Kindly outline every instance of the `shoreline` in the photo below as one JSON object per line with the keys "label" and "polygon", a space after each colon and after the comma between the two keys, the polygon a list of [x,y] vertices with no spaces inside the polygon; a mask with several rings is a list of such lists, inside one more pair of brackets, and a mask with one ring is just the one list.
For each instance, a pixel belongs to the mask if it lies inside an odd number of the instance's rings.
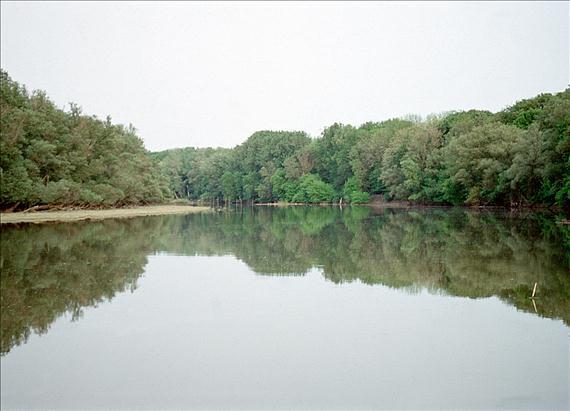
{"label": "shoreline", "polygon": [[144,216],[196,213],[210,210],[210,207],[202,206],[172,205],[160,205],[158,206],[142,206],[130,208],[102,209],[84,209],[74,210],[52,211],[20,212],[0,213],[0,224],[38,223],[57,222],[66,222],[92,220],[99,220],[111,218],[128,218]]}
{"label": "shoreline", "polygon": [[[569,212],[570,210],[556,206],[538,205],[527,205],[515,207],[496,205],[460,205],[429,203],[419,203],[400,201],[390,201],[380,202],[374,201],[362,203],[344,203],[340,204],[337,202],[303,203],[292,203],[277,201],[279,202],[265,202],[249,204],[248,206],[268,206],[277,207],[300,206],[334,206],[339,207],[362,206],[374,208],[441,208],[448,209],[457,208],[473,210],[504,210],[513,212],[522,211],[532,211]],[[237,204],[232,202],[232,205]]]}
{"label": "shoreline", "polygon": [[[81,221],[98,220],[113,218],[129,218],[145,216],[184,214],[211,211],[213,207],[202,205],[184,205],[168,204],[166,205],[158,205],[140,206],[125,208],[99,209],[85,209],[57,210],[14,212],[0,212],[0,225],[11,224],[36,223],[51,223]],[[495,211],[526,212],[547,211],[568,213],[564,209],[545,207],[520,207],[515,209],[499,206],[460,206],[429,204],[418,204],[396,201],[392,202],[374,202],[340,205],[340,207],[360,206],[369,207],[374,209],[393,208],[419,209],[430,208],[440,208],[444,209],[459,208],[476,211]],[[246,207],[257,206],[279,207],[312,206],[322,207],[339,206],[339,203],[317,203],[313,204],[299,203],[273,202],[275,203],[255,203],[246,205]],[[568,224],[569,219],[564,219],[564,224]]]}

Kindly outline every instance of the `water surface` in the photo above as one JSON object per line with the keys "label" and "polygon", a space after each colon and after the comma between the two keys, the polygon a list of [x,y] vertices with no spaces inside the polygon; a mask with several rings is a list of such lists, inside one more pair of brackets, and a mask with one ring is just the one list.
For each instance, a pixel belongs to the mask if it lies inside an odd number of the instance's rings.
{"label": "water surface", "polygon": [[[569,233],[550,216],[532,214],[478,213],[462,210],[401,210],[393,209],[297,207],[273,209],[260,207],[216,213],[2,228],[1,285],[1,408],[27,408],[164,409],[168,408],[427,409],[568,409],[570,296]],[[539,284],[536,300],[529,299],[535,281]]]}

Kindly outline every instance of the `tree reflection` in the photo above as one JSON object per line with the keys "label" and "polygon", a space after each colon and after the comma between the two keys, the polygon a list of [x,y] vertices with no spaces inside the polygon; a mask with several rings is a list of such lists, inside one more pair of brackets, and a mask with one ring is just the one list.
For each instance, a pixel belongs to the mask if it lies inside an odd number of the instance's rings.
{"label": "tree reflection", "polygon": [[112,299],[117,292],[136,289],[136,280],[143,273],[148,251],[152,249],[148,237],[141,235],[142,222],[134,220],[127,222],[110,220],[105,222],[46,225],[42,226],[28,225],[21,228],[2,228],[1,254],[0,265],[2,272],[0,279],[1,301],[1,353],[5,354],[14,346],[26,341],[32,331],[38,333],[46,333],[51,323],[65,313],[70,313],[73,320],[81,317],[83,307],[94,306],[101,302]]}
{"label": "tree reflection", "polygon": [[45,333],[53,321],[65,313],[71,313],[73,319],[79,318],[83,308],[111,299],[116,293],[135,289],[137,278],[143,273],[149,253],[164,252],[180,255],[233,255],[247,264],[254,272],[264,275],[303,275],[314,267],[320,267],[325,278],[336,283],[359,281],[366,284],[380,284],[413,293],[423,289],[443,294],[473,298],[496,296],[524,311],[536,313],[531,296],[534,283],[538,282],[539,291],[535,302],[538,315],[560,319],[570,325],[569,228],[556,224],[552,216],[537,214],[518,214],[475,212],[462,209],[373,209],[365,207],[294,207],[282,208],[254,207],[215,213],[149,217],[132,219],[3,228],[1,248],[1,350],[4,355],[15,345],[25,342],[31,332]]}

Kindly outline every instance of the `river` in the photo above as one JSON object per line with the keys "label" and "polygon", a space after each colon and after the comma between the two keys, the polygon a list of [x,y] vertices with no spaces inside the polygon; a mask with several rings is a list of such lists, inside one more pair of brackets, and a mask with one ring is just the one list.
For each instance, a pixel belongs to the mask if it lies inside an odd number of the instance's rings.
{"label": "river", "polygon": [[[1,409],[534,409],[569,409],[570,231],[546,214],[468,211],[464,209],[376,209],[365,207],[254,207],[209,213],[38,225],[3,226],[1,248]],[[535,299],[530,298],[537,282]]]}

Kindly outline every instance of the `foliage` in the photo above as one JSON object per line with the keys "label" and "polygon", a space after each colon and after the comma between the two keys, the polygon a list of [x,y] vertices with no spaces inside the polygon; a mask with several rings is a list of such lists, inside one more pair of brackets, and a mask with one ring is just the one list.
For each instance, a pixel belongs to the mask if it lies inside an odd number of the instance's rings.
{"label": "foliage", "polygon": [[491,123],[476,127],[471,131],[452,140],[446,148],[447,167],[452,182],[461,185],[469,193],[465,201],[470,204],[498,202],[504,203],[505,196],[510,193],[508,182],[507,171],[512,163],[514,150],[517,142],[524,138],[524,131],[512,126]]}
{"label": "foliage", "polygon": [[360,137],[358,130],[351,126],[336,123],[324,130],[320,139],[316,141],[315,148],[315,170],[322,180],[330,184],[338,191],[342,188],[346,180],[353,175],[349,155],[352,148],[358,141]]}
{"label": "foliage", "polygon": [[298,189],[292,199],[293,202],[300,203],[312,203],[329,202],[333,200],[335,193],[331,185],[322,181],[319,176],[312,174],[305,174],[299,181]]}
{"label": "foliage", "polygon": [[353,203],[365,203],[369,201],[369,193],[361,191],[358,188],[357,182],[355,177],[350,177],[346,182],[343,189],[344,197],[348,202]]}
{"label": "foliage", "polygon": [[358,127],[336,123],[326,127],[319,138],[312,139],[306,133],[298,131],[257,131],[243,143],[233,148],[182,148],[147,154],[133,126],[126,127],[83,115],[77,105],[72,104],[68,113],[56,108],[43,92],[28,93],[26,89],[1,72],[0,208],[28,207],[36,204],[110,206],[156,202],[169,198],[207,201],[310,202],[346,201],[356,203],[369,201],[370,195],[382,196],[386,199],[435,204],[520,206],[538,204],[570,207],[570,89],[556,94],[541,94],[533,98],[520,101],[496,114],[487,111],[473,110],[432,115],[423,120],[418,116],[365,123]]}
{"label": "foliage", "polygon": [[126,127],[112,124],[109,117],[104,121],[81,114],[80,108],[72,103],[70,113],[59,109],[41,92],[28,93],[26,89],[11,79],[5,71],[0,72],[0,110],[2,114],[0,121],[0,208],[22,208],[42,204],[88,206],[119,206],[131,204],[140,204],[163,201],[169,194],[167,183],[146,151],[133,126]]}

